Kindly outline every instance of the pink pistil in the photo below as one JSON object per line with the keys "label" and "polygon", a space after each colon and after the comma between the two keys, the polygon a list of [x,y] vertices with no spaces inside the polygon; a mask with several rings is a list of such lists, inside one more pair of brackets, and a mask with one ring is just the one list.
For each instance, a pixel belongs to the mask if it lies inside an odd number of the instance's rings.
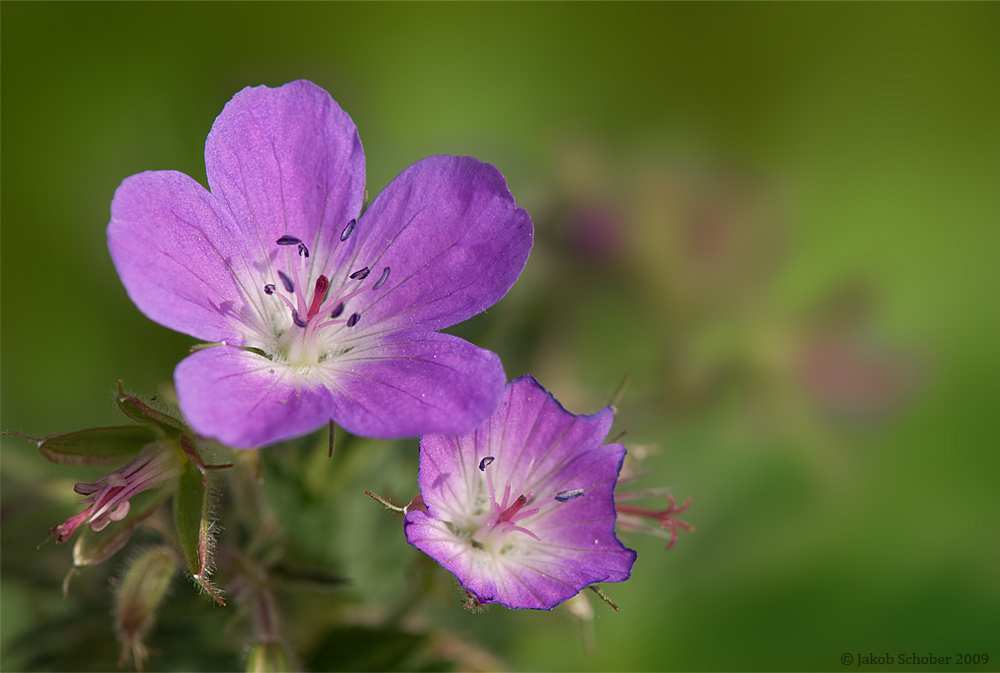
{"label": "pink pistil", "polygon": [[522,494],[515,500],[513,504],[502,512],[499,517],[499,522],[506,522],[511,520],[514,516],[527,502],[527,498]]}
{"label": "pink pistil", "polygon": [[307,315],[307,321],[309,321],[319,312],[329,286],[329,279],[324,275],[320,275],[316,282],[314,295],[309,309]]}
{"label": "pink pistil", "polygon": [[510,483],[506,482],[503,496],[499,504],[496,499],[496,491],[492,479],[491,472],[487,467],[494,461],[490,457],[488,463],[485,458],[480,469],[485,472],[489,491],[489,500],[491,504],[491,515],[483,526],[491,531],[486,535],[489,536],[495,532],[504,536],[515,531],[524,533],[536,540],[541,539],[528,529],[515,525],[515,522],[519,521],[538,513],[539,508],[535,507],[525,510],[521,510],[532,497],[532,493],[519,495],[509,506],[512,487]]}

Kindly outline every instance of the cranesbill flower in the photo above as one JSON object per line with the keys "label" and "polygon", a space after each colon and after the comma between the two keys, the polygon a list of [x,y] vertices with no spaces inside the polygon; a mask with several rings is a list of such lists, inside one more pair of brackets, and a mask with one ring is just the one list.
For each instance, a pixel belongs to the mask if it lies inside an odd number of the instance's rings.
{"label": "cranesbill flower", "polygon": [[482,422],[498,403],[505,378],[498,356],[455,337],[435,332],[487,309],[508,291],[525,264],[533,238],[530,216],[516,205],[498,169],[468,157],[434,156],[415,163],[391,182],[362,216],[366,163],[355,125],[323,89],[305,80],[275,88],[245,88],[228,103],[208,134],[205,152],[209,191],[184,174],[172,171],[145,172],[126,179],[115,193],[108,233],[110,253],[128,294],[143,313],[163,325],[221,345],[194,353],[175,368],[175,382],[182,412],[196,431],[235,447],[250,448],[305,434],[332,420],[355,434],[381,438],[413,436],[429,432],[464,432]]}
{"label": "cranesbill flower", "polygon": [[425,510],[408,507],[404,524],[407,540],[453,573],[477,603],[499,603],[509,608],[550,609],[591,584],[627,580],[637,555],[619,542],[614,531],[616,513],[613,492],[626,449],[620,444],[601,445],[614,419],[610,406],[591,416],[570,414],[529,375],[509,383],[499,407],[482,427],[462,435],[426,435],[420,441],[419,484]]}

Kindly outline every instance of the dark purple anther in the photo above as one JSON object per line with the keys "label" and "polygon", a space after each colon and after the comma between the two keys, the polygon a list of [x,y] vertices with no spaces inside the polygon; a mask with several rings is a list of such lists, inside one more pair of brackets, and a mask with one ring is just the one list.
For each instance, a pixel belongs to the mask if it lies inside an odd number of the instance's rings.
{"label": "dark purple anther", "polygon": [[479,464],[479,468],[481,471],[485,471],[485,468],[491,464],[494,460],[494,456],[487,456],[482,459]]}
{"label": "dark purple anther", "polygon": [[379,289],[387,280],[389,276],[390,270],[388,266],[384,268],[381,278],[377,281],[373,287],[373,291]]}
{"label": "dark purple anther", "polygon": [[294,283],[286,274],[279,270],[278,272],[277,272],[282,283],[287,292],[292,293],[294,292]]}
{"label": "dark purple anther", "polygon": [[272,295],[276,290],[276,285],[272,284],[266,284],[264,287],[264,292],[268,295]]}
{"label": "dark purple anther", "polygon": [[365,279],[370,274],[370,270],[368,267],[364,267],[363,269],[356,271],[350,275],[350,280]]}
{"label": "dark purple anther", "polygon": [[298,311],[293,309],[292,312],[293,322],[300,327],[307,328],[308,323],[300,318]]}
{"label": "dark purple anther", "polygon": [[571,490],[561,491],[555,495],[555,500],[559,502],[567,502],[582,496],[584,495],[583,489],[575,489]]}
{"label": "dark purple anther", "polygon": [[332,312],[330,317],[333,319],[337,318],[342,315],[345,309],[345,304],[342,302],[336,305]]}
{"label": "dark purple anther", "polygon": [[298,244],[301,245],[302,241],[296,237],[286,234],[279,238],[276,242],[279,245],[287,246],[288,245],[294,245]]}
{"label": "dark purple anther", "polygon": [[356,219],[352,219],[346,226],[342,233],[340,238],[342,242],[346,241],[352,234],[355,228],[357,221]]}
{"label": "dark purple anther", "polygon": [[97,483],[76,483],[73,489],[77,494],[84,496],[88,496],[100,490],[101,486]]}
{"label": "dark purple anther", "polygon": [[303,243],[299,243],[298,248],[298,252],[300,256],[307,258],[309,257],[309,253],[308,249]]}
{"label": "dark purple anther", "polygon": [[347,327],[352,327],[356,325],[359,321],[361,316],[359,313],[353,313],[347,322]]}

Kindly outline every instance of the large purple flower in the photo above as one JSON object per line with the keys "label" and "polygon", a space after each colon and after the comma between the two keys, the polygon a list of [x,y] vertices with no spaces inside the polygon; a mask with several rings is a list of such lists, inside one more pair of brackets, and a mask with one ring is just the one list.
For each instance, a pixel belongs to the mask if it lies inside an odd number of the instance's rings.
{"label": "large purple flower", "polygon": [[415,163],[392,181],[360,218],[365,182],[364,156],[355,125],[323,89],[305,80],[275,88],[245,88],[228,103],[208,134],[205,153],[209,191],[182,172],[145,172],[126,179],[115,193],[108,233],[110,253],[128,294],[144,314],[163,325],[221,345],[200,351],[179,363],[174,377],[183,413],[197,432],[238,448],[255,447],[309,433],[331,420],[355,434],[383,438],[466,431],[482,422],[499,402],[505,378],[498,356],[455,337],[435,332],[487,309],[508,291],[525,264],[534,235],[529,215],[515,204],[502,175],[492,166],[467,157],[435,156]]}
{"label": "large purple flower", "polygon": [[610,406],[591,416],[570,414],[529,375],[509,383],[500,406],[481,428],[460,436],[426,435],[420,441],[419,487],[426,510],[409,508],[404,522],[407,540],[451,571],[478,603],[498,603],[511,608],[550,609],[593,583],[625,581],[629,576],[637,554],[621,545],[614,532],[615,510],[613,491],[626,450],[622,444],[601,445],[614,419]]}

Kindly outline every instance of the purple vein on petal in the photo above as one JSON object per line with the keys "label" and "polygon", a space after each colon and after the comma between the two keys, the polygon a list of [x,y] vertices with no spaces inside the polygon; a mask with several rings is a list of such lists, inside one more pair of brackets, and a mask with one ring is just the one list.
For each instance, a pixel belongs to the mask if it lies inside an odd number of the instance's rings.
{"label": "purple vein on petal", "polygon": [[[542,415],[546,410],[546,401],[543,397],[530,431],[524,442],[511,471],[516,470],[520,461],[531,441],[539,425]],[[561,443],[570,428],[566,428],[560,436],[541,458],[535,460],[535,465],[540,467],[549,456],[556,446]],[[570,426],[576,422],[576,418],[574,418]],[[540,483],[536,479],[535,484]],[[525,488],[529,485],[525,483]],[[529,491],[535,489],[525,489]]]}
{"label": "purple vein on petal", "polygon": [[373,416],[380,416],[364,405],[353,395],[332,377],[330,377],[327,368],[317,368],[316,374],[316,378],[320,380],[330,387],[335,388],[353,403],[364,410],[367,413]]}
{"label": "purple vein on petal", "polygon": [[[396,289],[420,272],[432,264],[442,255],[457,244],[453,244],[440,252],[393,286],[387,291],[382,293],[371,303],[362,308],[360,312],[366,312],[387,297]],[[444,296],[435,298],[421,304],[411,306],[390,316],[382,316],[377,324],[386,324],[399,316],[425,307],[448,298]],[[399,330],[395,325],[379,331],[370,330],[350,336],[342,340],[345,344],[361,339],[369,339]],[[411,328],[435,318],[430,319],[406,326]]]}
{"label": "purple vein on petal", "polygon": [[[452,486],[451,480],[445,479],[443,481],[457,504],[461,505],[461,499],[459,495]],[[447,474],[441,469],[441,467],[437,462],[432,455],[428,455],[427,457],[430,461],[438,475],[443,475]]]}
{"label": "purple vein on petal", "polygon": [[[466,490],[470,490],[473,486],[470,482],[466,464],[465,451],[462,445],[462,435],[456,435],[455,438],[458,448],[459,458],[459,462],[462,472],[462,481],[466,486]],[[478,430],[476,430],[474,436],[472,451],[473,450],[472,458],[475,458],[475,447],[477,446],[476,437]],[[452,488],[452,491],[456,498],[456,504],[460,506],[461,504]]]}
{"label": "purple vein on petal", "polygon": [[442,409],[438,407],[426,401],[426,398],[422,398],[404,389],[373,377],[361,374],[355,371],[345,370],[339,368],[335,370],[346,376],[351,376],[367,380],[402,393],[421,403],[436,409]]}
{"label": "purple vein on petal", "polygon": [[[342,265],[345,275],[344,281],[352,268],[358,265],[358,257],[372,232],[374,231],[376,223],[373,222],[370,226],[366,226],[363,232],[355,231],[354,236],[357,239],[355,244],[354,255],[348,264]],[[374,269],[403,232],[407,230],[424,208],[421,208],[398,230],[386,244],[382,251],[377,254],[374,259],[367,265]],[[361,238],[357,238],[360,233]]]}
{"label": "purple vein on petal", "polygon": [[[534,483],[539,486],[546,484],[552,479],[554,474],[560,469],[565,467],[565,465],[558,465],[551,468],[543,475],[537,477]],[[578,415],[555,443],[546,454],[545,459],[549,456],[565,438],[580,417]],[[575,453],[589,437],[583,439],[580,443],[576,444],[572,449]],[[594,436],[592,432],[590,436]]]}
{"label": "purple vein on petal", "polygon": [[[324,196],[313,244],[313,250],[317,252],[323,251],[325,258],[321,264],[319,262],[319,254],[314,254],[310,264],[309,277],[314,278],[321,274],[325,274],[329,264],[331,255],[338,246],[336,245],[325,246],[321,244],[321,237],[323,230],[323,222],[325,218],[325,213],[328,201],[329,191],[327,184],[323,184]],[[318,266],[318,274],[316,272]]]}
{"label": "purple vein on petal", "polygon": [[[268,252],[268,248],[265,243],[262,237],[262,231],[255,211],[249,199],[249,191],[247,184],[241,157],[237,155],[237,165],[242,186],[242,195],[251,218],[258,245],[259,245],[261,254],[261,259],[265,260],[268,271],[268,277],[274,277],[274,273]],[[234,224],[239,222],[228,200],[228,195],[226,201]]]}
{"label": "purple vein on petal", "polygon": [[[230,301],[215,286],[207,281],[191,267],[163,249],[159,242],[154,242],[158,251],[165,256],[172,260],[179,266],[187,271],[193,276],[203,283],[203,285],[216,294],[222,303]],[[187,225],[199,233],[212,248],[225,264],[236,281],[242,286],[240,279],[236,275],[226,259],[204,233],[202,229],[184,219],[177,216],[177,220]],[[259,329],[260,327],[257,322],[244,314],[242,310],[238,310],[239,314],[244,318],[244,324]]]}

